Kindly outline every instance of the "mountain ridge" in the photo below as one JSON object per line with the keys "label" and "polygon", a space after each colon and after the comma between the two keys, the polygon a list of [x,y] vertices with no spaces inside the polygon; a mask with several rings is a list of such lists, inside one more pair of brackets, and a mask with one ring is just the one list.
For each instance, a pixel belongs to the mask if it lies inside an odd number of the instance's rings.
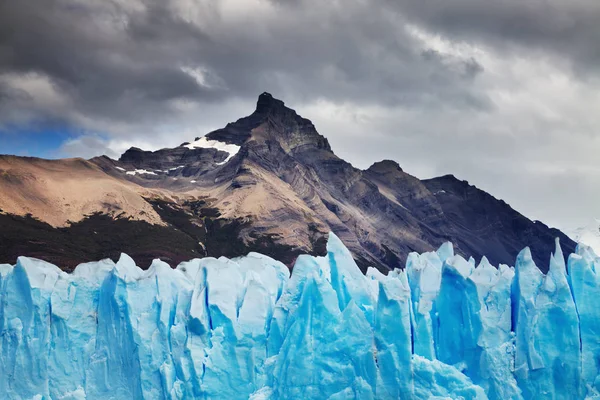
{"label": "mountain ridge", "polygon": [[[493,264],[512,263],[517,253],[525,246],[532,246],[534,260],[540,265],[546,265],[554,245],[554,236],[559,236],[566,252],[574,251],[575,243],[561,232],[533,222],[514,210],[508,204],[450,175],[422,181],[405,172],[396,161],[384,160],[375,163],[365,170],[361,170],[335,155],[327,139],[318,132],[311,121],[299,115],[282,101],[265,92],[259,96],[254,112],[204,136],[176,147],[150,151],[131,147],[117,161],[103,155],[88,161],[105,174],[136,194],[160,219],[159,224],[189,236],[192,242],[198,242],[193,254],[186,252],[185,256],[238,256],[250,249],[270,255],[293,255],[283,261],[291,267],[294,255],[302,253],[318,254],[323,251],[323,240],[329,231],[335,232],[354,255],[363,271],[371,265],[381,270],[403,267],[408,253],[430,251],[447,241],[453,241],[458,254],[480,258],[486,253]],[[223,232],[233,235],[209,246],[207,236],[209,225],[213,235]],[[123,216],[153,225],[146,215],[135,214],[135,210]],[[106,206],[100,205],[95,211],[107,214]],[[199,235],[193,225],[206,232]],[[238,241],[228,248],[227,241]],[[222,149],[235,149],[235,154]]]}

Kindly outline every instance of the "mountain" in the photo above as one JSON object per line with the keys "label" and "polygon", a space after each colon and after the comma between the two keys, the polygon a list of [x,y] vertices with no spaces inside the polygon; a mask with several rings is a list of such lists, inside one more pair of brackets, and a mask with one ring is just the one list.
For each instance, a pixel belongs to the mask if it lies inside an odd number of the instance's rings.
{"label": "mountain", "polygon": [[383,274],[372,267],[363,275],[342,242],[332,233],[327,243],[327,257],[299,256],[291,273],[283,263],[256,252],[234,259],[208,257],[181,263],[175,269],[158,259],[144,272],[124,253],[115,264],[111,259],[79,265],[71,275],[44,261],[21,257],[15,265],[0,265],[0,391],[5,399],[240,399],[262,400],[293,399],[467,399],[478,400],[591,399],[599,397],[600,313],[595,296],[600,293],[596,255],[584,245],[568,258],[568,269],[559,246],[554,252],[547,275],[536,267],[527,248],[519,253],[514,268],[501,265],[495,268],[484,257],[479,265],[453,254],[452,244],[446,243],[435,252],[410,255],[405,269]]}
{"label": "mountain", "polygon": [[300,253],[324,254],[326,232],[334,231],[352,253],[363,271],[371,265],[383,271],[404,266],[408,253],[429,251],[447,241],[455,243],[457,253],[478,258],[486,254],[491,262],[511,264],[520,249],[529,245],[537,265],[547,265],[555,237],[559,237],[566,252],[574,251],[575,243],[561,232],[525,218],[504,202],[450,175],[429,180],[420,180],[403,171],[397,162],[386,160],[374,164],[366,170],[360,170],[335,155],[327,139],[318,133],[314,125],[268,93],[259,96],[254,113],[205,136],[172,148],[150,151],[131,147],[116,161],[105,156],[87,160],[44,160],[0,156],[0,210],[0,261],[13,262],[18,255],[42,257],[68,270],[80,262],[109,257],[116,259],[121,251],[127,252],[142,265],[148,265],[156,257],[172,263],[199,256],[239,256],[255,250],[279,259],[290,266]]}

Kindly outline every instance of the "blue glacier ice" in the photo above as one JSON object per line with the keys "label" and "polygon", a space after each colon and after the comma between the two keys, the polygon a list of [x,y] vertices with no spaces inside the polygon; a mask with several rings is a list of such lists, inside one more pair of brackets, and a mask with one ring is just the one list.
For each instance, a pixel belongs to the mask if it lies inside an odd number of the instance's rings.
{"label": "blue glacier ice", "polygon": [[372,267],[363,275],[349,252],[335,235],[330,234],[325,257],[298,256],[291,275],[286,265],[256,252],[236,259],[218,258],[193,259],[174,268],[157,259],[144,271],[124,253],[116,263],[109,260],[79,265],[71,275],[41,260],[20,257],[15,265],[0,265],[0,397],[8,399],[362,399],[571,399],[600,398],[600,308],[595,304],[600,295],[600,260],[589,247],[581,246],[565,260],[558,243],[545,276],[534,263],[527,248],[520,253],[514,266],[492,266],[485,257],[479,262],[456,255],[448,242],[436,252],[408,255],[406,268],[384,274]]}
{"label": "blue glacier ice", "polygon": [[564,258],[557,242],[557,251],[552,255],[548,273],[544,276],[534,264],[529,249],[522,250],[517,259],[513,294],[515,311],[513,315],[516,334],[515,376],[525,398],[542,398],[565,399],[581,398],[581,356],[579,320],[572,294],[568,283]]}

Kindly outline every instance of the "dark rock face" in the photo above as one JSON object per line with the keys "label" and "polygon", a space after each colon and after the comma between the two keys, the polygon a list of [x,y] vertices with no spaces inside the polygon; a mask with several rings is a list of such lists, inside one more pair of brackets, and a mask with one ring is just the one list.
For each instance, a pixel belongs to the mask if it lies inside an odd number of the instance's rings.
{"label": "dark rock face", "polygon": [[505,260],[511,260],[524,246],[530,246],[533,258],[537,265],[544,271],[548,268],[549,256],[554,250],[554,238],[559,238],[564,252],[568,254],[574,252],[576,244],[572,240],[559,230],[551,228],[538,221],[532,221],[514,210],[508,204],[477,188],[451,175],[423,181],[425,185],[435,196],[438,203],[442,209],[451,229],[451,238],[463,253],[479,258],[485,254],[492,263],[505,263],[511,265]]}
{"label": "dark rock face", "polygon": [[121,253],[125,252],[135,259],[137,264],[143,268],[148,268],[154,258],[159,258],[173,265],[195,258],[205,256],[205,252],[192,235],[173,226],[164,227],[141,221],[133,221],[122,218],[112,218],[104,214],[91,215],[78,222],[66,227],[56,228],[28,216],[0,215],[0,263],[14,264],[19,256],[24,255],[48,261],[67,271],[72,271],[78,264],[108,258],[117,261]]}
{"label": "dark rock face", "polygon": [[[566,254],[573,251],[576,244],[559,231],[529,220],[502,201],[451,176],[422,181],[403,171],[397,162],[388,160],[375,163],[363,172],[334,154],[326,138],[319,134],[312,123],[266,92],[258,97],[256,109],[252,114],[206,135],[208,140],[239,146],[239,150],[232,158],[227,152],[213,148],[192,148],[182,146],[150,152],[132,147],[117,161],[104,156],[91,160],[115,179],[127,180],[147,188],[168,191],[170,199],[149,199],[165,223],[167,230],[153,233],[157,239],[171,228],[181,244],[189,242],[190,251],[174,248],[186,257],[195,254],[237,256],[249,251],[258,251],[282,260],[291,266],[296,255],[304,252],[320,254],[324,251],[324,237],[329,230],[334,231],[352,252],[363,271],[370,265],[382,270],[404,266],[408,252],[433,250],[446,241],[453,241],[457,253],[478,258],[484,255],[494,264],[503,263],[512,265],[519,251],[528,245],[541,270],[547,269],[555,237],[559,236]],[[173,199],[200,195],[213,197],[210,206],[192,207],[193,202]],[[151,239],[159,254],[162,248],[159,240]],[[143,170],[153,173],[126,174],[126,171]],[[101,249],[93,256],[100,259]]]}

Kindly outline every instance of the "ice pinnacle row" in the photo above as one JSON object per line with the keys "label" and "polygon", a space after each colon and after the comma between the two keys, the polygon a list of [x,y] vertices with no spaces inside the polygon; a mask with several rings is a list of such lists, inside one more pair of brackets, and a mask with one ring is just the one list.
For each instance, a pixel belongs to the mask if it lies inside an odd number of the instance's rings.
{"label": "ice pinnacle row", "polygon": [[539,271],[527,248],[518,255],[515,268],[502,265],[495,269],[484,257],[478,265],[454,254],[449,242],[435,252],[409,255],[406,268],[384,275],[373,268],[363,275],[340,240],[331,233],[325,257],[299,256],[290,276],[284,264],[257,253],[231,260],[224,258],[194,259],[173,269],[158,259],[144,272],[125,254],[116,264],[109,260],[79,265],[71,275],[44,261],[21,257],[15,266],[0,264],[0,394],[9,399],[405,399],[449,398],[454,399],[580,399],[600,397],[600,309],[595,302],[600,296],[600,260],[589,248],[582,246],[566,262],[558,244],[546,276]]}

